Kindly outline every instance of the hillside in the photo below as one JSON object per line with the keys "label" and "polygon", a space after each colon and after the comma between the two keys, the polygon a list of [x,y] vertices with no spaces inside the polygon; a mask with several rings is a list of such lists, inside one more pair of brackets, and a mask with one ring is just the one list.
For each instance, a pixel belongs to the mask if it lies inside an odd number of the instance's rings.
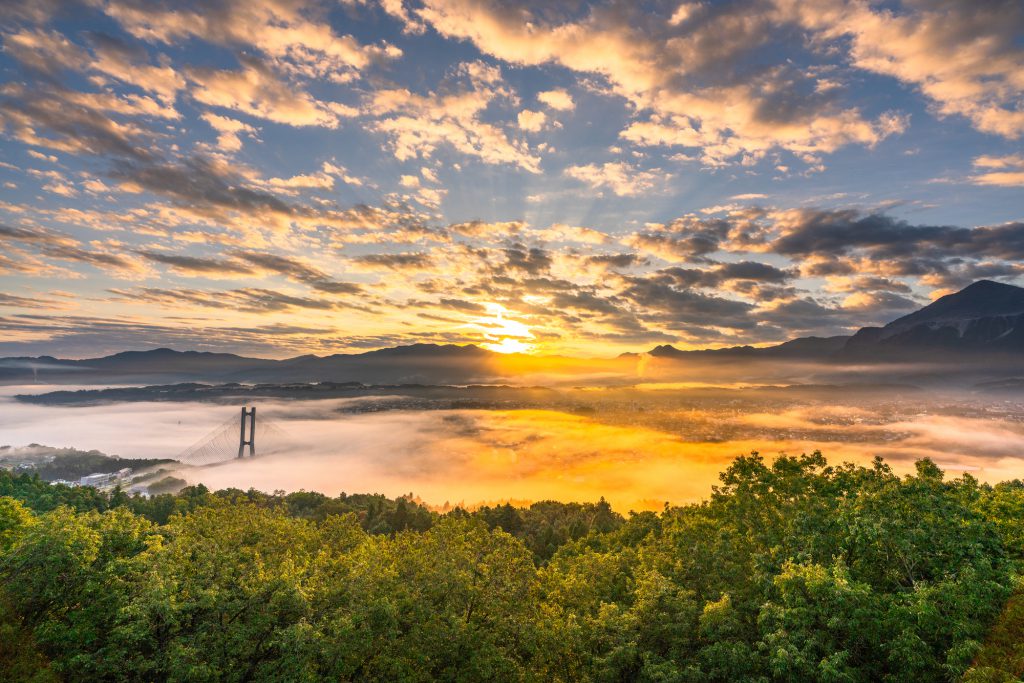
{"label": "hillside", "polygon": [[908,354],[919,352],[971,352],[984,351],[1017,353],[1024,350],[1024,288],[983,280],[974,283],[960,291],[940,298],[922,309],[893,321],[881,328],[862,328],[844,346],[844,353],[860,355],[893,352]]}

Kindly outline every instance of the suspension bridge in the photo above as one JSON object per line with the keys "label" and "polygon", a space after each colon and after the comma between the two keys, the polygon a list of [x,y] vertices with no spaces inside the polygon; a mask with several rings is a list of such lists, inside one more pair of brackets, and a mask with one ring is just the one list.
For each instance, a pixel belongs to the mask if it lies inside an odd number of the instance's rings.
{"label": "suspension bridge", "polygon": [[275,423],[262,417],[257,421],[255,407],[249,409],[243,406],[240,417],[237,412],[174,458],[183,464],[200,467],[218,464],[242,458],[251,458],[283,451],[288,447],[290,439],[285,431]]}

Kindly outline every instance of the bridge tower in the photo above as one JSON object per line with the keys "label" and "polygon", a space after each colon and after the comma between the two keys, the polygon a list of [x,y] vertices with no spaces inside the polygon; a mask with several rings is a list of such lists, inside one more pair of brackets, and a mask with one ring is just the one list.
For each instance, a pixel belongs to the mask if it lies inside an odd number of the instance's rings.
{"label": "bridge tower", "polygon": [[[238,452],[238,458],[242,458],[244,454],[244,448],[247,444],[249,448],[249,457],[255,457],[254,444],[256,417],[256,408],[254,407],[249,411],[244,405],[241,410],[240,436]],[[249,426],[249,432],[248,439],[246,439],[246,424],[248,420]]]}

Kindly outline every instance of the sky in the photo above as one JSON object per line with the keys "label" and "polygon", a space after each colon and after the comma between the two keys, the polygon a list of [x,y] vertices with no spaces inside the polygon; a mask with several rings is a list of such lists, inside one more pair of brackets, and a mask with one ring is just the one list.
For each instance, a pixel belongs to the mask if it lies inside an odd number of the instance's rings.
{"label": "sky", "polygon": [[80,358],[163,346],[271,357],[356,352],[414,342],[477,343],[498,351],[602,357],[668,343],[685,348],[777,343],[798,336],[847,334],[861,326],[886,322],[980,278],[1019,283],[1024,263],[1024,9],[1020,0],[765,0],[686,2],[534,2],[519,0],[226,0],[202,2],[16,0],[4,3],[0,42],[0,354]]}

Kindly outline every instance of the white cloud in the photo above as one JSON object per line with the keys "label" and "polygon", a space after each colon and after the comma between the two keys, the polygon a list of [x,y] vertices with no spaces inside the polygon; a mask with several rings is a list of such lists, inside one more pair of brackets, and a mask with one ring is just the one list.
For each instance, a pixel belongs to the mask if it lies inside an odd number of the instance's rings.
{"label": "white cloud", "polygon": [[302,0],[227,0],[216,9],[192,10],[174,3],[166,5],[117,0],[104,4],[104,11],[118,22],[132,35],[146,41],[174,44],[192,36],[215,44],[256,48],[283,70],[308,77],[316,77],[343,82],[350,80],[376,61],[395,59],[402,54],[399,49],[386,43],[365,46],[350,35],[337,35],[326,20],[314,20],[326,15]]}
{"label": "white cloud", "polygon": [[643,171],[624,162],[607,162],[603,164],[593,164],[570,166],[565,170],[565,174],[570,177],[581,181],[596,189],[607,188],[617,195],[622,196],[637,196],[655,190],[671,177],[658,170]]}
{"label": "white cloud", "polygon": [[979,130],[1011,138],[1024,134],[1024,110],[1020,105],[1024,92],[1024,46],[1020,42],[1020,28],[1024,23],[1024,5],[1018,0],[997,0],[981,3],[970,0],[947,0],[943,2],[905,2],[898,12],[870,3],[827,0],[811,3],[794,0],[775,0],[783,13],[795,17],[803,26],[816,32],[824,39],[849,39],[850,60],[858,68],[892,77],[916,87],[935,104],[939,115],[963,115]]}
{"label": "white cloud", "polygon": [[982,171],[971,178],[974,184],[1007,187],[1024,187],[1024,155],[1016,154],[1003,156],[980,156],[974,160],[973,165]]}
{"label": "white cloud", "polygon": [[496,0],[427,0],[417,16],[446,37],[471,40],[481,51],[511,63],[532,66],[558,64],[576,72],[603,76],[613,94],[627,99],[638,111],[654,113],[628,127],[624,138],[643,145],[680,145],[701,147],[706,162],[718,165],[735,160],[757,159],[774,149],[785,149],[801,155],[828,153],[848,144],[872,145],[904,128],[905,118],[889,113],[870,121],[856,108],[839,106],[831,97],[801,95],[802,81],[810,78],[802,71],[784,64],[755,72],[737,73],[744,56],[774,38],[780,13],[741,4],[714,13],[705,5],[693,6],[693,17],[700,15],[699,27],[690,29],[691,16],[673,26],[667,19],[649,15],[645,6],[626,4],[616,6],[616,12],[593,9],[582,18],[568,15],[560,21],[558,10],[535,12],[530,4]]}
{"label": "white cloud", "polygon": [[547,117],[544,113],[539,111],[524,110],[519,112],[517,119],[519,128],[525,131],[532,132],[537,132],[544,128],[547,121]]}
{"label": "white cloud", "polygon": [[415,158],[430,158],[440,145],[449,145],[459,152],[479,159],[487,164],[510,164],[534,173],[540,173],[540,160],[524,142],[511,140],[499,126],[482,120],[483,111],[498,101],[515,102],[514,93],[501,84],[500,69],[480,62],[464,63],[456,70],[456,77],[463,83],[458,87],[421,95],[402,88],[376,90],[364,108],[366,114],[376,117],[370,128],[387,136],[395,157],[403,161]]}
{"label": "white cloud", "polygon": [[211,112],[204,112],[200,117],[218,132],[217,145],[224,152],[238,152],[242,147],[242,142],[239,134],[243,133],[254,137],[257,133],[255,128],[238,120],[218,115]]}
{"label": "white cloud", "polygon": [[540,92],[537,96],[538,101],[551,108],[558,111],[572,111],[575,107],[575,102],[569,93],[563,89],[556,89],[554,90]]}
{"label": "white cloud", "polygon": [[253,58],[242,58],[242,68],[238,70],[223,70],[204,68],[193,68],[188,70],[188,78],[194,84],[191,93],[194,98],[203,104],[231,109],[274,122],[299,127],[307,126],[338,127],[340,117],[355,115],[356,109],[341,104],[319,101],[307,92],[284,81],[263,64]]}

